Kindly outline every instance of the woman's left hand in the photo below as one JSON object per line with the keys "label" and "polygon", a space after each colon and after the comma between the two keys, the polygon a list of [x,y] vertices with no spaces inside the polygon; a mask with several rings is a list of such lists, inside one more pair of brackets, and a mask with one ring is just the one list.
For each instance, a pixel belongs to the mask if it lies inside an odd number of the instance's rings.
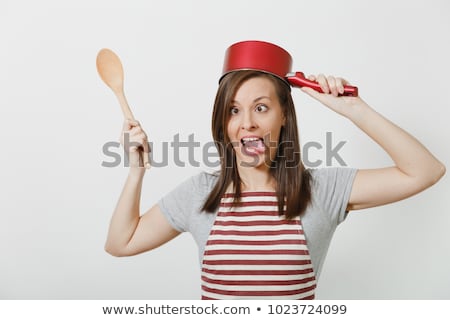
{"label": "woman's left hand", "polygon": [[322,74],[316,75],[318,76],[312,75],[308,76],[308,80],[315,81],[320,85],[323,93],[318,92],[308,87],[303,87],[300,89],[323,104],[334,111],[348,118],[355,107],[365,102],[359,97],[339,96],[344,93],[344,86],[349,84],[349,82],[343,78],[331,76],[326,76]]}

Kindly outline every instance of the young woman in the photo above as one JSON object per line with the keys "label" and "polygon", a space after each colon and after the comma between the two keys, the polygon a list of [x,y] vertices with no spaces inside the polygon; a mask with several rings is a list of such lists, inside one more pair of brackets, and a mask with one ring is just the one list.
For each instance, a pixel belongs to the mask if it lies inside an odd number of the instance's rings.
{"label": "young woman", "polygon": [[156,248],[185,231],[191,232],[198,245],[202,282],[202,299],[313,299],[316,285],[334,230],[350,211],[392,203],[416,194],[437,182],[445,172],[445,167],[415,138],[376,112],[359,97],[340,96],[347,82],[341,78],[321,75],[308,77],[320,84],[323,94],[308,88],[301,88],[304,92],[339,114],[349,119],[384,149],[395,163],[392,167],[364,170],[344,168],[306,169],[301,161],[296,115],[289,86],[282,80],[268,73],[252,70],[230,72],[221,79],[215,102],[212,120],[212,131],[221,159],[221,170],[216,174],[201,173],[184,182],[141,216],[140,209],[141,188],[145,171],[141,164],[139,147],[147,143],[147,136],[137,121],[126,120],[122,134],[128,134],[135,147],[129,149],[130,171],[112,218],[105,248],[113,256],[130,256]]}

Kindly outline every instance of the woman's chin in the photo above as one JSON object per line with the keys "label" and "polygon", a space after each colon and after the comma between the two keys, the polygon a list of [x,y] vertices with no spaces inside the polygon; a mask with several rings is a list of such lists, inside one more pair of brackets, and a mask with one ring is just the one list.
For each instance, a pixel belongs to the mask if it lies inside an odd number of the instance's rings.
{"label": "woman's chin", "polygon": [[266,163],[266,158],[264,154],[260,154],[257,153],[253,154],[249,154],[241,155],[236,158],[238,166],[240,166],[246,168],[259,168],[263,166],[268,167]]}

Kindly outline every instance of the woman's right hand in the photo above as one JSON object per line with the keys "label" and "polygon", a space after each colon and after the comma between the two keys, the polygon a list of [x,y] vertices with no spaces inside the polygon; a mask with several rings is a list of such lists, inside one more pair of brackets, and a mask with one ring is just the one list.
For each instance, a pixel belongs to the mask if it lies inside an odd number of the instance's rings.
{"label": "woman's right hand", "polygon": [[120,138],[120,142],[124,149],[125,159],[128,158],[128,163],[131,168],[140,168],[145,169],[144,164],[144,160],[143,156],[144,152],[148,154],[150,148],[146,134],[142,128],[139,122],[135,120],[126,119],[124,122],[123,127],[122,133]]}

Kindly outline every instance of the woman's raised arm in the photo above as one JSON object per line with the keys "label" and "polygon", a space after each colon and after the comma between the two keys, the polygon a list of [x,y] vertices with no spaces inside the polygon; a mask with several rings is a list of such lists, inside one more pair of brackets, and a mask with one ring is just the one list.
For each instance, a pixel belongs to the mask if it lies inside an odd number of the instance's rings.
{"label": "woman's raised arm", "polygon": [[[111,219],[107,239],[105,245],[105,250],[112,255],[117,256],[129,256],[153,249],[161,245],[177,236],[180,233],[172,227],[162,213],[158,205],[155,205],[144,214],[140,216],[140,202],[143,178],[146,170],[143,166],[140,154],[144,149],[143,147],[147,142],[147,137],[137,121],[130,120],[126,120],[124,126],[121,138],[122,145],[129,150],[125,150],[129,155],[130,171]],[[124,136],[128,136],[126,147],[124,143]]]}
{"label": "woman's raised arm", "polygon": [[302,90],[331,109],[349,119],[386,151],[395,164],[391,167],[358,170],[354,182],[348,205],[349,210],[368,208],[398,201],[418,193],[436,183],[445,173],[445,166],[437,159],[414,137],[375,111],[359,97],[338,96],[343,90],[343,85],[349,84],[343,79],[320,75],[308,77],[312,80],[318,81],[325,93],[320,93],[308,88],[302,88]]}

